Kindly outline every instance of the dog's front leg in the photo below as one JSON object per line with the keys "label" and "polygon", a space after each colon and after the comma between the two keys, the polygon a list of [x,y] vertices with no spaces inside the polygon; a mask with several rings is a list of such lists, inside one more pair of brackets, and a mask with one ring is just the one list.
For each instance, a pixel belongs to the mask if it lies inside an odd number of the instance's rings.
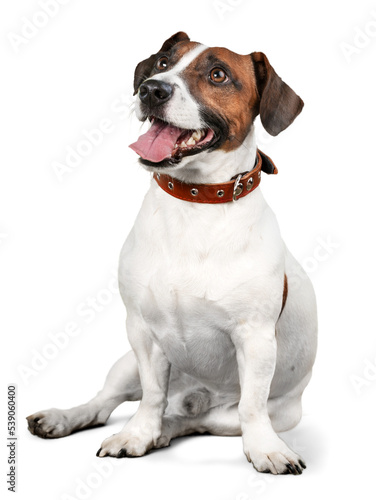
{"label": "dog's front leg", "polygon": [[256,327],[249,323],[245,323],[236,329],[232,336],[236,350],[241,390],[241,396],[238,409],[243,440],[243,447],[245,455],[259,472],[270,472],[274,474],[300,474],[305,465],[301,458],[288,447],[277,435],[272,427],[267,408],[267,402],[276,363],[276,353],[275,322],[268,321]]}
{"label": "dog's front leg", "polygon": [[127,329],[130,342],[137,358],[142,390],[142,398],[137,412],[124,427],[121,432],[110,437],[103,442],[96,456],[112,456],[120,458],[126,456],[142,456],[156,445],[161,435],[162,423],[162,418],[167,405],[167,395],[170,370],[170,364],[160,347],[155,343],[145,322],[140,317],[133,317],[129,313],[127,321]]}

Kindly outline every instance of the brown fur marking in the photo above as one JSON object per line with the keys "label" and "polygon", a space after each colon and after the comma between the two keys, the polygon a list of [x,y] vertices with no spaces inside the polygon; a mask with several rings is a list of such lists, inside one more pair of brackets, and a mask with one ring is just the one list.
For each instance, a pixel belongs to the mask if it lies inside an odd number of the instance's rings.
{"label": "brown fur marking", "polygon": [[[228,152],[236,149],[242,144],[248,133],[255,117],[258,113],[259,100],[252,60],[249,55],[239,55],[225,48],[209,48],[200,54],[183,72],[183,77],[189,86],[189,90],[196,100],[206,108],[226,119],[229,130],[228,137],[219,149]],[[229,82],[219,85],[214,85],[209,78],[210,71],[217,67],[223,68],[230,78]]]}
{"label": "brown fur marking", "polygon": [[283,311],[285,306],[288,294],[288,282],[286,274],[284,276],[284,283],[282,299],[282,302],[281,315]]}

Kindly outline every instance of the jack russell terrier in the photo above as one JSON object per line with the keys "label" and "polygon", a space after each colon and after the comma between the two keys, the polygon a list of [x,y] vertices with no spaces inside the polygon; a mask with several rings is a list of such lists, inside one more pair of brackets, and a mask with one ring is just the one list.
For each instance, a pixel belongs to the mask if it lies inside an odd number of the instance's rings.
{"label": "jack russell terrier", "polygon": [[120,292],[127,310],[126,326],[132,350],[115,363],[108,375],[103,389],[89,403],[67,410],[49,409],[27,417],[31,433],[46,438],[63,437],[77,430],[105,423],[114,409],[124,401],[141,400],[138,410],[121,431],[105,440],[96,454],[100,457],[140,457],[153,448],[167,447],[173,438],[196,432],[227,436],[242,435],[244,454],[258,471],[276,474],[301,474],[306,464],[277,434],[295,426],[302,417],[301,396],[310,379],[317,346],[317,321],[315,295],[310,281],[283,242],[275,216],[260,192],[261,171],[277,173],[273,161],[256,148],[253,122],[258,113],[265,130],[274,137],[288,127],[302,110],[303,102],[277,74],[262,52],[241,56],[224,48],[210,48],[190,40],[186,33],[180,32],[165,41],[160,51],[137,65],[134,78],[137,118],[151,121],[150,129],[130,146],[140,157],[140,163],[154,175],[135,224],[121,251],[119,271]]}

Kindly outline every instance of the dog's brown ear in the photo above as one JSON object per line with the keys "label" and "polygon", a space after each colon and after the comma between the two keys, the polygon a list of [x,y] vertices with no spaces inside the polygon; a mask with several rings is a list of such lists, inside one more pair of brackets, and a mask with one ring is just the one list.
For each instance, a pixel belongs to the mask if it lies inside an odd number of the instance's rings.
{"label": "dog's brown ear", "polygon": [[175,45],[180,42],[185,41],[190,41],[190,39],[188,35],[184,32],[177,32],[171,37],[165,41],[161,48],[159,52],[165,52],[169,50]]}
{"label": "dog's brown ear", "polygon": [[143,61],[138,64],[135,70],[134,79],[134,96],[137,92],[139,87],[144,80],[149,77],[153,68],[155,62],[160,53],[166,52],[170,50],[173,46],[180,42],[185,41],[189,41],[190,39],[186,33],[182,32],[178,32],[164,42],[161,48],[157,54],[153,54],[147,59]]}
{"label": "dog's brown ear", "polygon": [[255,71],[257,86],[260,98],[260,116],[262,124],[269,134],[276,136],[290,125],[302,110],[304,103],[300,97],[279,77],[269,62],[266,56],[261,52],[253,52],[251,55]]}

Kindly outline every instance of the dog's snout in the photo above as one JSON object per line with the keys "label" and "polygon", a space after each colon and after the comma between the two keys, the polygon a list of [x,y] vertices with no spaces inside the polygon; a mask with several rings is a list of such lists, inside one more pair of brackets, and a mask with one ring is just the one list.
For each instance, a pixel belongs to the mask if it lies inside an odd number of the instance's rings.
{"label": "dog's snout", "polygon": [[158,106],[164,103],[169,100],[172,95],[173,91],[173,87],[169,84],[165,82],[151,79],[152,80],[148,80],[140,86],[139,93],[139,97],[142,102],[147,105],[151,108]]}

